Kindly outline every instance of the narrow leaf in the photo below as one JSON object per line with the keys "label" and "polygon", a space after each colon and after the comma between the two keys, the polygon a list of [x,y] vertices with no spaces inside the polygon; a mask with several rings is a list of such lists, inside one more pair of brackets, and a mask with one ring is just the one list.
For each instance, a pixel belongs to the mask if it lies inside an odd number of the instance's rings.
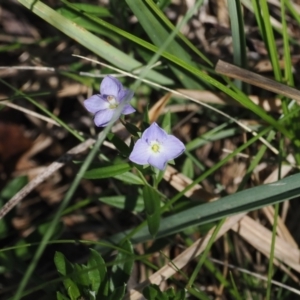
{"label": "narrow leaf", "polygon": [[84,178],[89,179],[97,179],[110,178],[114,176],[122,174],[130,170],[131,168],[132,167],[128,164],[116,164],[118,165],[114,165],[98,168],[87,171],[84,175]]}
{"label": "narrow leaf", "polygon": [[111,281],[111,290],[114,291],[118,288],[122,287],[125,283],[126,284],[130,277],[133,267],[134,260],[133,255],[133,249],[132,245],[130,241],[126,240],[121,246],[127,252],[119,252],[115,260],[112,268]]}
{"label": "narrow leaf", "polygon": [[61,275],[66,276],[72,274],[74,269],[73,265],[69,262],[61,252],[56,252],[54,258],[54,262],[57,270]]}
{"label": "narrow leaf", "polygon": [[153,188],[148,185],[145,185],[143,189],[143,193],[145,208],[147,219],[148,227],[150,234],[151,234],[153,238],[157,233],[159,229],[160,223],[160,197],[157,191]]}
{"label": "narrow leaf", "polygon": [[125,173],[118,175],[114,176],[114,178],[127,183],[137,185],[144,185],[144,181],[141,178],[134,174],[130,172],[125,172]]}
{"label": "narrow leaf", "polygon": [[[45,4],[40,1],[32,0],[17,0],[22,4],[50,24],[78,42],[88,49],[117,67],[129,71],[142,67],[141,63],[105,41],[97,37],[88,31],[82,28],[75,23],[69,20],[58,13]],[[150,70],[145,77],[158,83],[167,85],[174,83],[170,79],[162,75],[158,72]]]}
{"label": "narrow leaf", "polygon": [[141,212],[143,211],[145,206],[144,205],[143,197],[136,195],[129,196],[117,195],[119,196],[101,197],[99,199],[100,201],[107,204],[118,208],[121,209],[137,212]]}
{"label": "narrow leaf", "polygon": [[97,294],[101,284],[106,278],[106,274],[107,272],[105,263],[102,257],[96,250],[92,249],[90,249],[90,253],[89,258],[87,264],[88,269],[90,269],[88,272],[88,278],[89,278],[92,291],[96,292],[96,294]]}

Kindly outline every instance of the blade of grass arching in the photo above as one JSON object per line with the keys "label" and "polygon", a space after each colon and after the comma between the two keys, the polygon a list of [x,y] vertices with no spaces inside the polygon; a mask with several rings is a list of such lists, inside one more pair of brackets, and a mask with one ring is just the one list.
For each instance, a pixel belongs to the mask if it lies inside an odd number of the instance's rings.
{"label": "blade of grass arching", "polygon": [[[133,58],[101,39],[61,15],[40,1],[32,0],[17,0],[22,4],[47,22],[75,40],[88,49],[112,64],[117,66],[125,70],[130,71],[142,67],[142,64]],[[160,73],[152,70],[150,70],[147,75],[148,78],[155,82],[160,82],[161,84],[168,85],[173,83],[173,81]]]}
{"label": "blade of grass arching", "polygon": [[274,272],[274,264],[273,264],[275,257],[275,246],[277,233],[277,229],[279,212],[279,203],[276,203],[275,205],[274,218],[273,224],[272,235],[271,245],[269,262],[268,273],[268,280],[267,287],[266,298],[267,300],[271,299],[271,292],[272,280]]}
{"label": "blade of grass arching", "polygon": [[[216,201],[202,204],[162,219],[160,228],[156,237],[158,238],[179,232],[191,226],[197,226],[217,221],[223,218],[243,212],[253,211],[259,208],[292,199],[300,196],[300,188],[299,186],[300,174],[296,174],[271,184],[264,185],[241,191],[229,196],[224,197]],[[144,228],[131,239],[135,243],[143,242],[152,238]],[[121,239],[121,235],[112,237],[113,241]]]}
{"label": "blade of grass arching", "polygon": [[[155,3],[151,0],[145,0],[149,6],[157,15],[168,28],[172,31],[176,30],[174,26],[170,21]],[[212,62],[202,53],[180,32],[178,32],[178,35],[181,40],[202,59],[210,66],[213,66]],[[203,2],[203,1],[197,3],[201,6]],[[186,17],[189,19],[191,17],[187,15]],[[190,13],[192,12],[191,10]]]}
{"label": "blade of grass arching", "polygon": [[[291,54],[289,42],[288,28],[287,27],[286,18],[285,1],[281,0],[281,18],[282,26],[283,30],[282,31],[284,50],[284,79],[289,86],[294,86],[293,69],[291,58]],[[293,130],[295,132],[299,132],[300,128],[300,123],[299,125],[298,118],[300,116],[295,116],[295,118],[294,118],[287,123]],[[300,149],[300,141],[299,139],[295,139],[294,144],[296,145],[297,149],[295,152],[295,158],[297,162],[298,166],[300,163],[300,154],[298,149]],[[283,110],[285,115],[287,114],[289,110],[288,105],[289,101],[288,99],[284,97],[282,102],[284,110]],[[293,106],[292,109],[295,109],[295,106]]]}
{"label": "blade of grass arching", "polygon": [[281,15],[282,29],[283,27],[282,33],[284,49],[284,81],[290,86],[294,86],[294,80],[292,72],[293,68],[291,60],[291,53],[289,43],[289,38],[288,29],[286,21],[286,17],[285,2],[284,0],[281,0]]}
{"label": "blade of grass arching", "polygon": [[[273,269],[274,265],[273,264],[275,257],[275,246],[277,231],[278,220],[279,212],[279,203],[276,203],[275,205],[274,218],[272,232],[272,236],[270,254],[269,264],[268,271],[268,280],[266,298],[267,300],[271,298],[271,284],[273,276]],[[278,179],[281,179],[281,172],[282,160],[284,152],[285,142],[283,137],[281,137],[280,142],[280,147],[279,145],[280,151],[279,161],[278,172]]]}
{"label": "blade of grass arching", "polygon": [[[246,47],[246,43],[244,31],[244,25],[242,12],[240,0],[227,0],[229,14],[231,27],[232,36],[233,44],[233,58],[234,64],[243,68],[247,69]],[[235,83],[238,89],[242,90],[245,94],[249,94],[248,93],[249,88],[247,84],[239,80],[235,80]]]}
{"label": "blade of grass arching", "polygon": [[24,289],[28,283],[34,270],[50,239],[56,227],[63,212],[66,208],[73,196],[80,182],[88,168],[91,163],[96,155],[111,129],[114,123],[120,115],[127,101],[123,101],[125,102],[119,105],[107,127],[100,133],[96,142],[94,146],[90,152],[87,156],[84,162],[80,168],[76,176],[57,211],[53,218],[53,219],[46,231],[40,244],[35,253],[33,258],[24,275],[12,300],[17,300],[21,299]]}
{"label": "blade of grass arching", "polygon": [[[86,18],[81,18],[79,14],[76,13],[76,11],[86,12],[83,10],[77,6],[78,5],[73,4],[74,10],[72,10],[67,7],[62,7],[57,10],[56,11],[68,19],[76,23],[89,31],[97,34],[102,37],[104,37],[115,43],[117,45],[121,45],[121,40],[119,36],[118,36],[114,33],[105,29],[105,28],[98,26],[93,22]],[[99,17],[101,16],[96,15]],[[63,2],[65,1],[60,1]]]}
{"label": "blade of grass arching", "polygon": [[[243,4],[250,12],[254,13],[254,9],[251,3],[250,4],[250,0],[241,0]],[[289,39],[290,43],[297,45],[299,45],[300,43],[298,39],[291,36],[289,36]],[[281,28],[275,25],[271,25],[273,26],[273,30],[279,34],[282,35],[282,31]],[[287,3],[290,4],[290,0],[287,0]],[[296,20],[296,16],[291,12],[292,14],[295,18]],[[300,15],[298,15],[299,21],[300,23]],[[295,13],[297,14],[296,10]],[[261,28],[260,25],[259,28]]]}
{"label": "blade of grass arching", "polygon": [[227,288],[228,288],[228,292],[232,295],[233,299],[240,300],[242,300],[242,298],[235,296],[237,295],[236,288],[232,282],[230,283],[225,276],[215,265],[210,259],[206,259],[204,262],[204,265],[207,270],[219,281],[221,285]]}
{"label": "blade of grass arching", "polygon": [[239,132],[239,128],[233,128],[225,129],[225,127],[229,124],[225,123],[221,125],[220,125],[205,133],[199,137],[196,138],[186,144],[186,150],[188,151],[192,151],[207,144],[208,143],[214,141],[219,140],[230,137],[237,134]]}
{"label": "blade of grass arching", "polygon": [[252,1],[255,13],[256,18],[260,28],[261,34],[267,48],[268,52],[272,65],[275,79],[280,82],[282,81],[282,76],[279,64],[279,58],[276,45],[273,31],[272,26],[270,20],[270,16],[267,1],[265,0],[254,0]]}
{"label": "blade of grass arching", "polygon": [[296,9],[294,8],[293,3],[289,0],[285,0],[285,4],[286,6],[289,10],[292,15],[299,24],[300,24],[300,15]]}
{"label": "blade of grass arching", "polygon": [[196,278],[203,264],[206,259],[209,252],[217,236],[217,235],[221,228],[224,224],[226,219],[224,218],[220,221],[219,221],[213,232],[205,249],[200,257],[196,266],[193,271],[187,284],[189,287],[193,285]]}
{"label": "blade of grass arching", "polygon": [[[158,53],[158,49],[162,49],[146,41],[115,26],[103,20],[92,15],[90,15],[81,11],[76,7],[72,4],[65,0],[61,0],[66,6],[73,10],[77,12],[78,14],[77,22],[81,19],[78,18],[83,18],[85,17],[96,23],[101,26],[110,30],[124,37],[145,48],[155,53]],[[180,62],[177,57],[165,51],[162,51],[160,55],[180,66]],[[209,69],[203,67],[203,69],[209,71],[209,72],[215,74],[214,70]],[[176,29],[172,24],[171,24],[170,28],[173,30],[173,35]],[[242,96],[241,97],[245,96],[244,95],[240,90],[235,91]],[[232,84],[230,80],[228,80],[227,84],[231,85]],[[79,21],[79,25],[81,25],[80,21]],[[162,12],[161,14],[164,16]]]}
{"label": "blade of grass arching", "polygon": [[57,122],[60,126],[64,128],[74,136],[81,142],[85,140],[83,136],[82,136],[76,131],[70,127],[59,118],[53,114],[48,110],[41,105],[33,99],[27,95],[17,89],[11,85],[0,78],[0,82],[7,86],[15,92],[17,97],[21,96],[26,99],[35,106],[47,115]]}
{"label": "blade of grass arching", "polygon": [[[80,15],[83,19],[85,17],[98,24],[99,25],[112,31],[145,48],[155,53],[157,53],[157,52],[159,48],[157,46],[150,43],[136,36],[117,27],[101,19],[94,16],[81,11],[72,4],[65,0],[61,0],[64,4],[78,13],[78,15],[77,22]],[[171,61],[173,61],[176,56],[170,54],[169,52],[163,51],[161,55]],[[176,30],[174,26],[172,24],[172,30]],[[79,25],[81,24],[79,21]]]}
{"label": "blade of grass arching", "polygon": [[[253,171],[259,163],[263,157],[267,149],[268,149],[266,145],[262,145],[257,153],[251,162],[249,167],[248,168],[246,173],[243,178],[241,183],[239,184],[238,191],[243,190],[245,185],[248,181]],[[274,131],[270,131],[268,137],[265,139],[269,142],[271,142],[275,136],[276,134],[276,132]]]}
{"label": "blade of grass arching", "polygon": [[[286,52],[289,51],[289,45],[287,27],[285,17],[285,7],[283,1],[281,1],[281,13],[282,29],[283,27],[282,33],[284,45],[284,58],[285,64],[284,77],[285,75],[284,81],[293,86],[293,84],[290,84],[291,74],[291,68],[288,72],[288,67],[292,68],[291,67],[291,60],[290,53]],[[288,100],[286,97],[282,97],[282,104],[283,112],[286,116],[288,113]],[[287,124],[289,126],[293,126],[293,122],[289,120]]]}
{"label": "blade of grass arching", "polygon": [[[176,33],[181,29],[177,27],[174,31],[170,33],[161,23],[152,12],[150,8],[141,0],[126,0],[128,5],[138,19],[141,25],[151,40],[155,45],[159,47],[168,39],[172,36],[172,39],[166,49],[166,51],[184,61],[190,65],[196,63],[193,63],[190,56],[181,46],[175,39]],[[203,89],[198,81],[192,75],[187,73],[183,70],[174,64],[170,64],[171,69],[177,77],[180,82],[187,88]],[[201,1],[198,0],[197,4]],[[180,24],[183,25],[183,22]]]}

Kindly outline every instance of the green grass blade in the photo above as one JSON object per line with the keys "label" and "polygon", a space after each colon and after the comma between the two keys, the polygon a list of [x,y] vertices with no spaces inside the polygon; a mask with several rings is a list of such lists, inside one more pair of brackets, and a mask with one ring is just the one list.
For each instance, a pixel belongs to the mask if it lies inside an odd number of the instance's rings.
{"label": "green grass blade", "polygon": [[224,224],[226,219],[224,218],[218,223],[214,230],[204,251],[200,257],[196,266],[192,274],[189,279],[187,286],[192,286],[203,264],[206,259],[211,248],[214,242],[217,237],[217,235],[221,228]]}
{"label": "green grass blade", "polygon": [[[171,31],[175,31],[175,27],[155,3],[151,0],[145,0],[151,8],[163,22]],[[181,32],[178,32],[178,37],[192,50],[202,59],[209,65],[211,66],[213,65],[211,61],[193,45]],[[203,1],[198,1],[198,3],[193,7],[193,11],[203,4]],[[187,16],[188,20],[191,17]]]}
{"label": "green grass blade", "polygon": [[286,0],[284,1],[287,8],[288,8],[292,15],[299,24],[300,24],[300,15],[296,9],[294,8],[293,4],[290,0]]}
{"label": "green grass blade", "polygon": [[[232,35],[233,43],[233,58],[234,64],[243,68],[247,69],[246,47],[246,43],[244,31],[244,25],[242,12],[240,0],[227,0],[228,8],[230,19]],[[248,84],[244,83],[239,80],[235,80],[235,83],[238,88],[243,91],[247,94],[248,92]]]}
{"label": "green grass blade", "polygon": [[[110,63],[117,66],[122,69],[129,71],[142,67],[142,64],[130,56],[89,32],[61,15],[40,1],[32,0],[19,0],[19,2],[53,26],[72,38],[85,47]],[[147,78],[155,82],[158,82],[162,84],[168,85],[173,83],[173,81],[157,72],[152,70],[147,73]]]}
{"label": "green grass blade", "polygon": [[85,138],[79,134],[76,130],[73,129],[65,123],[59,118],[41,105],[36,101],[27,95],[17,89],[5,81],[0,78],[0,82],[7,86],[11,89],[16,93],[16,97],[22,96],[23,97],[39,109],[54,120],[62,127],[64,128],[74,136],[81,142],[85,140]]}
{"label": "green grass blade", "polygon": [[13,298],[13,300],[18,300],[22,298],[22,294],[34,271],[36,267],[38,262],[42,255],[50,239],[53,234],[63,212],[66,208],[73,196],[80,182],[92,161],[106,138],[112,127],[114,123],[120,115],[123,108],[124,108],[125,102],[124,102],[120,105],[119,105],[107,127],[100,133],[96,142],[94,146],[90,152],[87,156],[84,162],[78,172],[66,194],[62,202],[45,233],[41,242],[34,255],[32,260],[27,269],[23,277]]}
{"label": "green grass blade", "polygon": [[288,85],[293,86],[294,86],[294,80],[292,72],[293,68],[291,60],[291,52],[289,44],[289,38],[287,25],[286,20],[286,13],[284,0],[281,0],[281,15],[282,29],[282,34],[284,46],[284,60],[285,64],[284,73],[284,80]]}
{"label": "green grass blade", "polygon": [[[156,17],[145,3],[141,0],[126,0],[128,5],[138,19],[141,25],[151,40],[155,45],[159,47],[164,44],[168,39],[171,42],[167,45],[166,50],[171,54],[181,59],[190,65],[194,64],[192,61],[190,56],[177,41],[172,38],[176,36],[176,30],[171,33],[166,29]],[[199,82],[195,80],[191,74],[187,73],[176,65],[171,64],[170,67],[174,73],[184,86],[191,89],[195,88],[202,89],[202,87]]]}
{"label": "green grass blade", "polygon": [[257,19],[261,32],[263,38],[268,51],[269,56],[272,64],[274,75],[276,80],[280,82],[282,81],[282,76],[279,64],[279,58],[276,45],[273,31],[270,19],[270,16],[267,1],[265,0],[254,0],[252,1],[255,11],[256,19]]}
{"label": "green grass blade", "polygon": [[[299,186],[300,174],[296,174],[271,184],[256,187],[239,192],[229,196],[224,197],[217,201],[209,203],[202,204],[169,217],[162,219],[160,229],[157,235],[157,238],[175,233],[191,226],[197,226],[219,220],[225,217],[245,211],[251,211],[265,206],[270,205],[300,196],[300,188]],[[142,229],[133,239],[134,242],[139,242],[151,239],[151,237],[147,232],[147,230]]]}

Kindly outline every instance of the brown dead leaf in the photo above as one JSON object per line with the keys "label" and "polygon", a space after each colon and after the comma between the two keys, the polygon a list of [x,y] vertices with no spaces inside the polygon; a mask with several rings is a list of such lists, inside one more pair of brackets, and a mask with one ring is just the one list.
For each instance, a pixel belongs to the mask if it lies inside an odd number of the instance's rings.
{"label": "brown dead leaf", "polygon": [[32,145],[33,141],[30,138],[26,137],[23,129],[20,125],[11,124],[0,122],[0,160],[4,161],[18,154],[20,154],[24,152],[29,149]]}

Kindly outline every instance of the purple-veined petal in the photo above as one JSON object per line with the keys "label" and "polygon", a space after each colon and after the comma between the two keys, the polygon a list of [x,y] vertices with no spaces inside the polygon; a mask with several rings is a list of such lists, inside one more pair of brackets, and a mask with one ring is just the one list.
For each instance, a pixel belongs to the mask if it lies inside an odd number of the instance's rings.
{"label": "purple-veined petal", "polygon": [[168,160],[167,159],[163,153],[158,153],[160,154],[154,154],[150,155],[149,160],[148,158],[148,163],[153,166],[160,170],[164,170],[166,166]]}
{"label": "purple-veined petal", "polygon": [[100,87],[100,91],[101,95],[114,96],[117,100],[119,92],[123,89],[121,82],[114,77],[112,76],[106,76],[102,81]]}
{"label": "purple-veined petal", "polygon": [[180,155],[185,151],[185,147],[184,145],[179,139],[172,135],[168,135],[167,139],[163,142],[163,153],[167,159],[167,160],[171,160],[174,159]]}
{"label": "purple-veined petal", "polygon": [[120,90],[120,91],[118,95],[117,101],[120,103],[124,101],[127,103],[129,103],[132,98],[133,98],[134,92],[130,90],[124,89]]}
{"label": "purple-veined petal", "polygon": [[95,114],[94,121],[95,125],[98,127],[103,127],[107,126],[110,121],[112,118],[115,110],[113,109],[107,109],[99,111]]}
{"label": "purple-veined petal", "polygon": [[125,105],[123,109],[121,114],[125,115],[130,114],[136,111],[131,105]]}
{"label": "purple-veined petal", "polygon": [[154,122],[150,127],[145,130],[141,138],[149,143],[152,141],[157,141],[161,143],[168,137],[167,133],[162,129]]}
{"label": "purple-veined petal", "polygon": [[110,104],[99,95],[94,95],[84,101],[83,103],[85,107],[89,112],[94,114],[101,110],[107,109],[109,105]]}
{"label": "purple-veined petal", "polygon": [[135,163],[142,165],[144,165],[148,164],[148,160],[150,155],[149,149],[149,145],[144,141],[141,139],[139,139],[134,146],[134,147],[128,159]]}

